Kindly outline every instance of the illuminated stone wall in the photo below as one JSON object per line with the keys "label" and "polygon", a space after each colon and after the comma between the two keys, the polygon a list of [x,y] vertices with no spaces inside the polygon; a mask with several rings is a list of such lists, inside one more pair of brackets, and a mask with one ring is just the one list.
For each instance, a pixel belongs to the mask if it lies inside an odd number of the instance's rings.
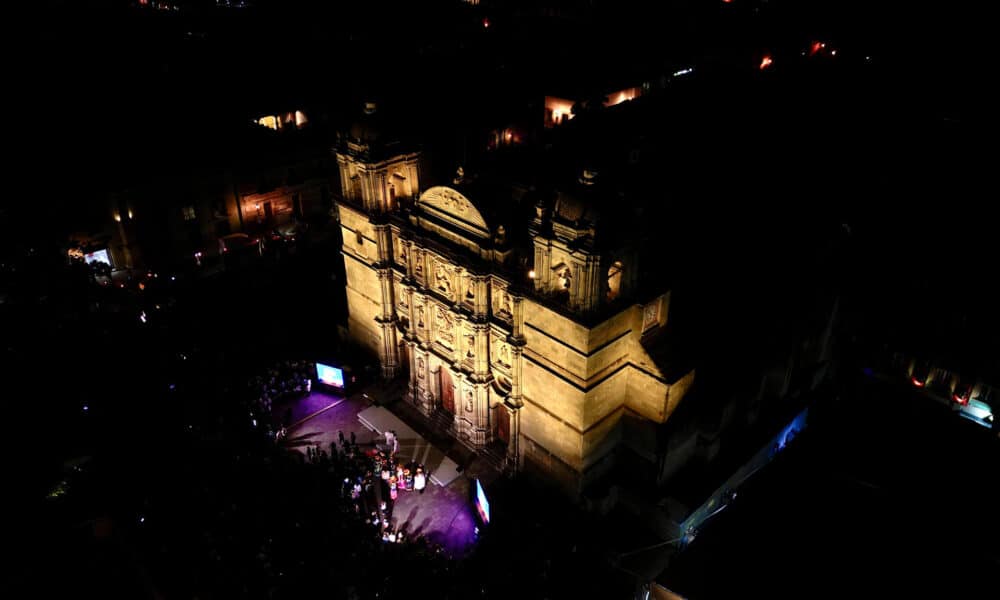
{"label": "illuminated stone wall", "polygon": [[[661,371],[644,346],[667,323],[669,293],[638,303],[620,302],[598,322],[531,290],[528,277],[512,287],[511,272],[493,261],[483,242],[492,233],[471,199],[452,189],[437,187],[417,198],[412,213],[379,213],[380,205],[360,196],[339,203],[351,335],[388,361],[393,354],[384,344],[398,344],[395,357],[409,384],[405,400],[440,423],[446,421],[452,435],[473,448],[500,442],[500,434],[510,437],[506,447],[508,464],[544,473],[574,494],[612,467],[622,440],[624,417],[662,424],[681,401],[693,378],[693,371],[671,382]],[[466,235],[466,248],[480,250],[477,262],[448,255],[439,243],[446,228],[450,236]],[[578,292],[577,309],[600,307],[607,288],[591,283]],[[610,262],[597,255],[578,254],[569,258],[595,272]],[[350,157],[342,157],[342,172],[351,172]],[[426,214],[433,214],[434,226],[422,227]],[[356,193],[345,183],[345,195]]]}

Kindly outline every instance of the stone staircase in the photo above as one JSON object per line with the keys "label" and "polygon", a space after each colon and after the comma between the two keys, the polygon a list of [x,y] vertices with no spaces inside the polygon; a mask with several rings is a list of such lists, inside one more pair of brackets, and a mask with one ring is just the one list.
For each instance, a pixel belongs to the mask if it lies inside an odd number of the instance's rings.
{"label": "stone staircase", "polygon": [[444,432],[453,437],[454,437],[454,428],[453,415],[443,410],[438,410],[428,417],[418,412],[427,422],[429,426],[440,432]]}
{"label": "stone staircase", "polygon": [[455,435],[454,416],[449,412],[439,409],[430,415],[425,415],[414,404],[401,400],[391,405],[391,410],[434,444],[446,451],[447,454],[461,465],[460,469],[470,476],[492,480],[504,472],[506,465],[506,450],[500,442],[494,442],[483,448],[476,448],[466,443]]}

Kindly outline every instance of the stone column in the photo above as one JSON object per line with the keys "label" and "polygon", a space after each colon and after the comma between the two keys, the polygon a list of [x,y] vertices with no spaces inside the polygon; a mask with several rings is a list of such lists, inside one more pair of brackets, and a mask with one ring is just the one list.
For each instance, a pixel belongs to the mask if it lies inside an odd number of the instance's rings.
{"label": "stone column", "polygon": [[440,307],[438,303],[430,298],[428,298],[426,305],[426,313],[425,322],[427,329],[426,344],[429,346],[435,342],[437,335],[437,312]]}
{"label": "stone column", "polygon": [[475,299],[475,314],[479,317],[486,319],[490,313],[489,306],[489,289],[487,276],[478,276],[473,279]]}
{"label": "stone column", "polygon": [[[425,407],[425,414],[431,414],[441,402],[441,390],[440,371],[442,367],[439,363],[436,367],[429,368],[429,374],[428,387],[431,397],[431,401],[429,405]],[[430,362],[428,359],[428,367]]]}
{"label": "stone column", "polygon": [[389,211],[391,208],[388,203],[388,197],[385,171],[381,171],[376,176],[377,186],[378,204],[382,210]]}
{"label": "stone column", "polygon": [[600,256],[589,256],[587,260],[587,278],[588,282],[587,293],[585,300],[587,310],[592,310],[597,308],[600,304],[607,285],[606,268],[602,273],[601,266]]}
{"label": "stone column", "polygon": [[393,254],[392,249],[392,238],[390,226],[386,223],[379,221],[372,220],[371,223],[375,232],[377,248],[377,259],[381,266],[387,267],[391,266]]}
{"label": "stone column", "polygon": [[541,238],[536,238],[534,248],[535,250],[534,269],[536,276],[533,283],[535,291],[543,291],[547,292],[551,289],[550,256],[550,249],[548,240]]}
{"label": "stone column", "polygon": [[508,294],[510,294],[512,303],[512,337],[516,340],[523,340],[523,332],[524,318],[523,314],[524,298],[520,296],[514,296],[508,289]]}
{"label": "stone column", "polygon": [[419,195],[420,191],[419,180],[418,162],[417,159],[410,160],[407,165],[407,176],[409,180],[411,199],[415,200]]}
{"label": "stone column", "polygon": [[489,443],[492,438],[492,434],[489,423],[489,384],[477,382],[474,389],[475,394],[474,407],[474,412],[472,434],[472,442],[477,446],[483,446]]}
{"label": "stone column", "polygon": [[406,342],[408,346],[409,370],[408,396],[414,403],[418,403],[417,372],[416,351],[416,345],[414,341],[410,340]]}
{"label": "stone column", "polygon": [[453,361],[455,361],[456,366],[461,364],[465,357],[466,351],[466,337],[467,333],[465,325],[466,321],[465,316],[461,313],[455,310],[455,342],[453,345]]}
{"label": "stone column", "polygon": [[398,349],[396,333],[396,325],[395,306],[393,300],[393,275],[390,269],[380,267],[377,271],[382,294],[382,301],[381,314],[375,319],[381,331],[380,361],[382,368],[383,378],[390,379],[396,376],[399,366]]}
{"label": "stone column", "polygon": [[363,205],[369,214],[375,214],[377,211],[373,198],[372,181],[371,173],[365,165],[359,165],[359,170],[358,174],[360,179],[360,183]]}
{"label": "stone column", "polygon": [[509,473],[516,473],[520,464],[519,443],[520,414],[524,405],[522,393],[523,381],[522,377],[523,355],[523,350],[526,344],[523,334],[523,317],[524,299],[518,296],[512,297],[513,324],[512,333],[508,340],[511,350],[511,390],[505,401],[505,408],[510,420],[509,425],[509,439],[507,447],[506,466]]}
{"label": "stone column", "polygon": [[412,281],[414,277],[414,244],[408,240],[403,242],[406,253],[406,265],[405,265],[407,277]]}
{"label": "stone column", "polygon": [[475,343],[474,350],[475,354],[474,361],[474,371],[478,381],[482,381],[487,379],[490,374],[489,359],[489,338],[490,328],[488,323],[484,321],[473,323],[473,330],[475,338]]}
{"label": "stone column", "polygon": [[414,289],[412,285],[406,285],[404,291],[406,295],[407,305],[407,316],[409,324],[406,333],[406,337],[411,340],[416,339],[415,331],[416,325],[414,307]]}
{"label": "stone column", "polygon": [[505,466],[506,472],[511,475],[516,474],[519,469],[520,460],[519,445],[521,408],[512,406],[508,403],[504,405],[504,414],[509,420],[508,439]]}
{"label": "stone column", "polygon": [[357,200],[352,197],[350,188],[351,184],[349,170],[346,157],[340,154],[336,156],[340,174],[341,190],[342,196],[350,200]]}
{"label": "stone column", "polygon": [[421,399],[420,409],[424,414],[429,415],[432,413],[434,406],[434,398],[432,394],[435,384],[431,378],[430,357],[430,353],[425,353],[424,362],[424,372],[423,372],[425,384]]}
{"label": "stone column", "polygon": [[461,306],[465,299],[466,287],[468,283],[468,277],[463,275],[464,269],[459,266],[454,266],[454,281],[451,288],[452,290],[453,297],[449,299],[455,307]]}

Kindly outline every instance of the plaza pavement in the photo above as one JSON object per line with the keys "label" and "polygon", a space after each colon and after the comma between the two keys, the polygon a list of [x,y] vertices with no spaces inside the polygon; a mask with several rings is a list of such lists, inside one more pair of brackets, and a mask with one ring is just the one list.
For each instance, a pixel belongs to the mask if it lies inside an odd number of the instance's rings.
{"label": "plaza pavement", "polygon": [[[412,539],[422,535],[431,542],[439,544],[453,557],[462,557],[470,551],[476,540],[476,523],[470,499],[470,480],[463,474],[444,487],[429,483],[423,494],[412,491],[400,491],[393,512],[393,525],[404,529]],[[315,391],[310,395],[279,408],[283,412],[289,405],[292,409],[292,426],[288,428],[285,446],[305,454],[307,447],[318,445],[329,453],[330,444],[338,441],[338,432],[342,431],[347,438],[354,432],[358,444],[363,450],[385,440],[363,426],[357,414],[369,406],[369,401],[362,392],[343,398]]]}

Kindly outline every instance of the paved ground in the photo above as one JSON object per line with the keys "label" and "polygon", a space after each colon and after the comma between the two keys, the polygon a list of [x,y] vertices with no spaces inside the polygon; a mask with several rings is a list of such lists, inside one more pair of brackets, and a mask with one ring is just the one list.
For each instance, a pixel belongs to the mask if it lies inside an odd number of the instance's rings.
{"label": "paved ground", "polygon": [[404,463],[414,462],[423,465],[431,481],[437,486],[446,486],[459,477],[461,473],[456,462],[448,457],[441,451],[390,411],[380,406],[370,406],[358,413],[358,418],[368,429],[384,435],[387,430],[395,432],[399,445],[397,459]]}
{"label": "paved ground", "polygon": [[[441,544],[450,555],[458,557],[465,555],[475,543],[475,519],[470,499],[470,480],[463,475],[445,487],[429,484],[423,493],[400,491],[393,514],[393,524],[406,530],[412,537],[422,535],[432,542]],[[349,437],[352,431],[359,445],[364,446],[383,439],[364,427],[357,417],[357,413],[369,406],[367,399],[360,392],[345,399],[313,394],[296,402],[293,407],[293,415],[315,414],[289,429],[286,445],[304,453],[307,446],[318,444],[329,452],[331,442],[337,442],[339,430]]]}

